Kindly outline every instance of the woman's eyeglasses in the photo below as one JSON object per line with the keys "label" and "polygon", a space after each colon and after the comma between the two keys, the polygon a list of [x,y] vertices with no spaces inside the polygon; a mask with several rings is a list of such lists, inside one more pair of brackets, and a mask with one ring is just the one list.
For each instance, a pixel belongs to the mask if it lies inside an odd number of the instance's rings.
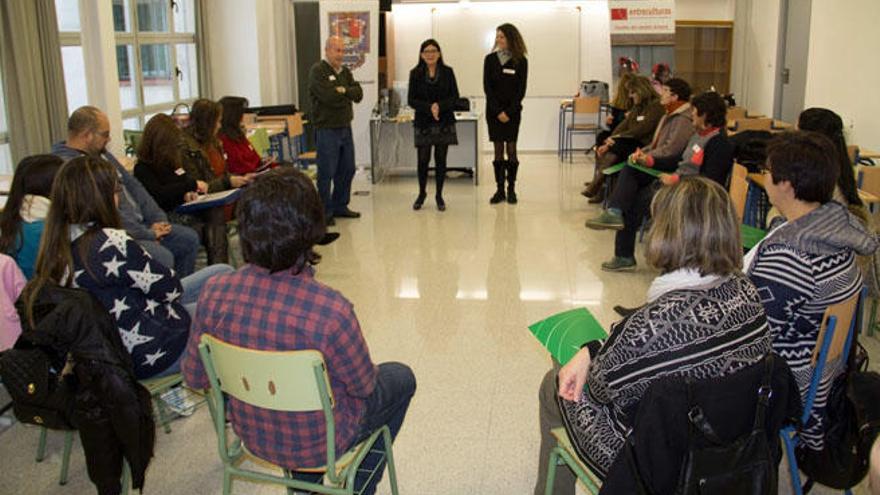
{"label": "woman's eyeglasses", "polygon": [[440,53],[439,50],[435,49],[431,48],[433,49],[427,49],[422,51],[423,54],[435,54]]}

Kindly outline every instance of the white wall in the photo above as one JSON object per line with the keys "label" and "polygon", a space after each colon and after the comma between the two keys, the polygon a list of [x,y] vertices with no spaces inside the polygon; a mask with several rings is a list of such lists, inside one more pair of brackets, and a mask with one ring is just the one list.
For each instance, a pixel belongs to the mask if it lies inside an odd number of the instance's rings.
{"label": "white wall", "polygon": [[675,12],[676,20],[721,20],[730,21],[734,20],[735,8],[736,0],[675,0]]}
{"label": "white wall", "polygon": [[[581,31],[580,80],[598,79],[610,82],[612,76],[608,5],[606,0],[580,2],[566,2],[566,6],[581,6]],[[407,84],[409,71],[417,62],[419,44],[427,38],[434,37],[431,10],[437,4],[394,4],[395,64],[394,80]],[[557,145],[558,113],[559,99],[571,97],[578,88],[572,87],[570,92],[551,96],[533,97],[527,96],[523,103],[524,111],[518,146],[521,151],[538,151],[555,150]],[[472,97],[478,111],[482,112],[485,107],[483,95],[462,95]],[[502,11],[511,5],[506,2],[481,3],[480,8],[491,6]],[[530,6],[558,7],[558,2],[552,1],[529,2]],[[483,133],[483,150],[491,150],[487,133]],[[532,73],[530,77],[552,78],[559,75]],[[447,4],[444,9],[463,8]]]}
{"label": "white wall", "polygon": [[746,107],[752,112],[764,114],[769,116],[773,114],[775,83],[777,63],[780,10],[780,0],[737,0],[735,7],[735,17],[731,88],[735,95],[738,105]]}
{"label": "white wall", "polygon": [[824,0],[813,0],[805,102],[805,108],[816,106],[826,107],[838,113],[849,128],[848,142],[874,150],[880,150],[880,99],[876,98],[878,81],[880,81],[880,67],[877,63],[877,49],[880,45],[880,31],[876,25],[880,15],[880,3],[875,0],[848,0],[844,9],[841,3]]}

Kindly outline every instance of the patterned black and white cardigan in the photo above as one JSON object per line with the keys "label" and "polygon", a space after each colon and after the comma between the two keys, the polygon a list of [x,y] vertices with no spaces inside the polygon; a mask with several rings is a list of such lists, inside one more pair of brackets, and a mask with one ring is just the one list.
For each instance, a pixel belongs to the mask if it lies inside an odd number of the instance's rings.
{"label": "patterned black and white cardigan", "polygon": [[624,443],[640,399],[655,380],[670,376],[684,376],[696,379],[725,376],[760,360],[771,351],[770,335],[763,307],[753,284],[741,274],[721,278],[705,286],[674,290],[660,296],[613,326],[609,337],[593,359],[584,396],[577,402],[560,401],[564,422],[580,458],[598,475],[604,477]]}

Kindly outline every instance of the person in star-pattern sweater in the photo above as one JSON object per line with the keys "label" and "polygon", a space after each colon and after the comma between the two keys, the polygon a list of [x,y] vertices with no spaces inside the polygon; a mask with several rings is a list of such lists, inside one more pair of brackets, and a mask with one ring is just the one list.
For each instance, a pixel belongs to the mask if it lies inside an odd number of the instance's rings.
{"label": "person in star-pattern sweater", "polygon": [[192,312],[203,284],[213,274],[232,271],[227,265],[214,265],[180,280],[173,271],[152,258],[141,246],[122,229],[117,206],[119,198],[120,185],[113,165],[99,158],[83,156],[69,161],[59,171],[53,186],[51,204],[35,271],[34,294],[45,284],[52,283],[85,289],[96,297],[115,319],[123,344],[132,356],[135,373],[138,379],[169,375],[180,371],[180,359],[188,337]]}

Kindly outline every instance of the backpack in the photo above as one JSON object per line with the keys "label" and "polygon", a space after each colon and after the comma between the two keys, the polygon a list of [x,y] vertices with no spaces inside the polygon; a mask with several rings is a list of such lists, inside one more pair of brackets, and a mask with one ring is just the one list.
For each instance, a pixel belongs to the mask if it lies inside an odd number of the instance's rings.
{"label": "backpack", "polygon": [[816,482],[832,488],[847,489],[857,485],[867,474],[869,467],[869,458],[872,445],[880,432],[880,374],[867,371],[868,357],[866,350],[856,340],[846,370],[832,385],[826,408],[828,426],[824,438],[824,447],[820,452],[800,447],[795,451],[798,467],[809,477],[804,489],[804,493]]}
{"label": "backpack", "polygon": [[580,85],[579,96],[582,97],[587,97],[598,96],[600,99],[600,103],[608,103],[609,99],[609,85],[605,82],[594,80],[589,81],[582,81]]}
{"label": "backpack", "polygon": [[20,422],[42,426],[52,429],[75,430],[72,422],[75,384],[73,374],[62,374],[65,364],[65,359],[52,355],[51,350],[34,345],[27,337],[27,333],[21,335],[14,348],[6,351],[0,357],[0,376],[13,401],[13,413]]}

